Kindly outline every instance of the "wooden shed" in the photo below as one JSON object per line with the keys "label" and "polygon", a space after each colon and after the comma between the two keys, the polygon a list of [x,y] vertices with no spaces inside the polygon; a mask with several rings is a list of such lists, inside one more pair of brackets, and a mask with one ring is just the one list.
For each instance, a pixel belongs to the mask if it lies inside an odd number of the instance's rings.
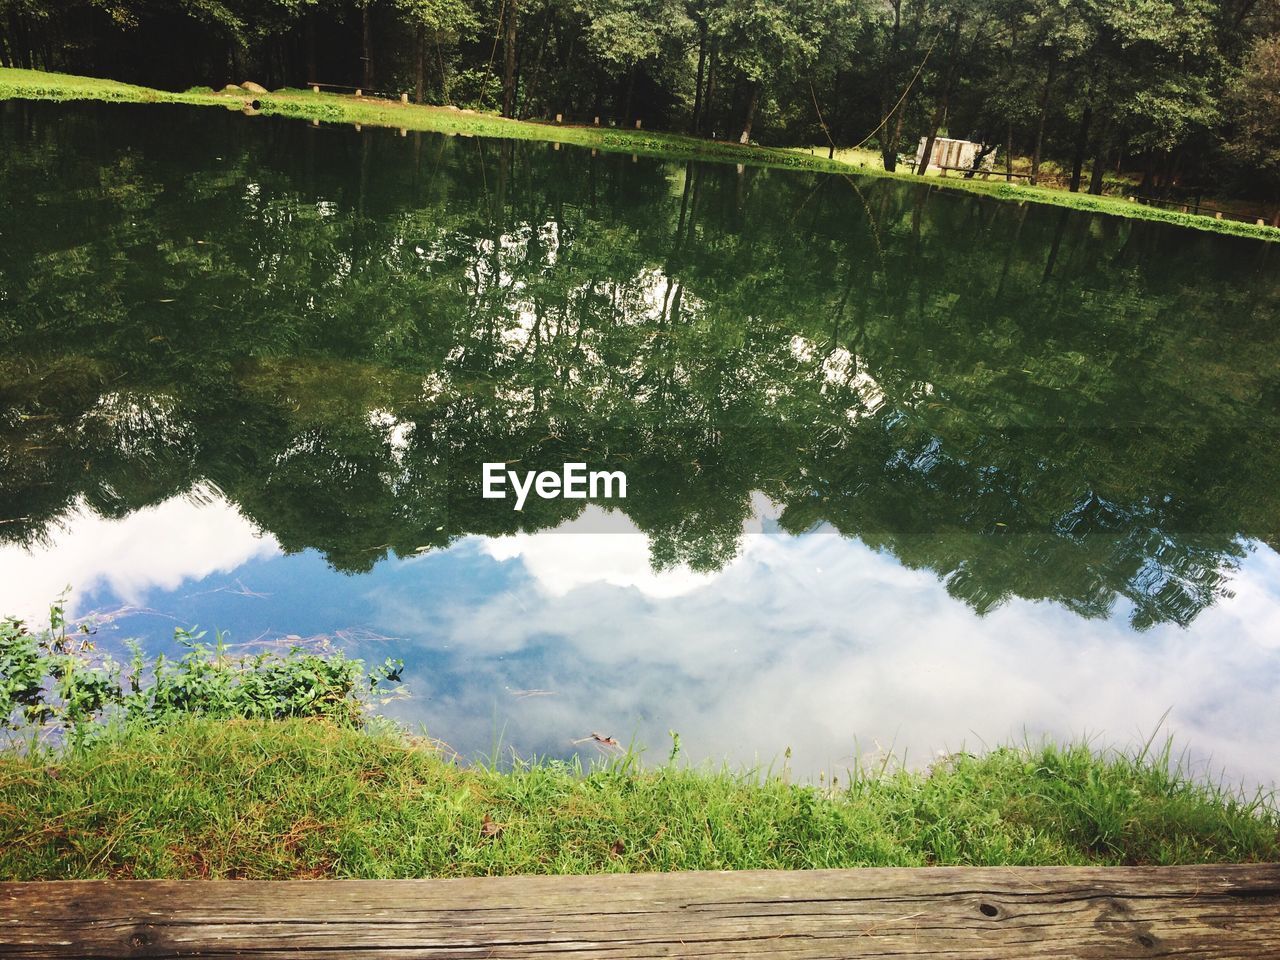
{"label": "wooden shed", "polygon": [[[951,168],[961,168],[968,169],[972,167],[975,159],[982,151],[983,145],[977,142],[967,140],[938,137],[935,141],[929,163],[930,169]],[[919,170],[928,137],[921,137],[916,154],[916,169]],[[980,169],[992,169],[994,162],[994,151],[983,158]]]}

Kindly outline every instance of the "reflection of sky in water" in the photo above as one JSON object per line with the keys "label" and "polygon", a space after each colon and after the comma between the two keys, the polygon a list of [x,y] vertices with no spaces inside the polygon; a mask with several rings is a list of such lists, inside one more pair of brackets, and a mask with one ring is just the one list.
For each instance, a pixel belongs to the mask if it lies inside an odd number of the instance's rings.
{"label": "reflection of sky in water", "polygon": [[470,755],[489,750],[498,736],[522,753],[569,753],[571,741],[598,731],[666,753],[668,729],[678,730],[689,755],[741,764],[778,762],[789,745],[798,773],[844,769],[856,753],[889,748],[919,762],[943,749],[974,748],[1029,736],[1095,736],[1100,744],[1129,745],[1150,733],[1168,708],[1168,727],[1198,763],[1254,783],[1280,781],[1280,715],[1274,701],[1280,671],[1280,556],[1263,546],[1247,556],[1233,582],[1234,595],[1203,612],[1188,630],[1166,624],[1134,634],[1121,608],[1108,621],[1084,621],[1055,604],[1013,600],[983,618],[949,595],[933,574],[906,570],[896,560],[838,536],[765,533],[746,537],[741,556],[717,574],[651,571],[646,540],[616,514],[617,534],[566,535],[564,531],[499,539],[469,537],[446,551],[379,563],[367,576],[337,574],[313,551],[287,557],[215,494],[195,501],[177,498],[117,521],[80,513],[38,553],[0,547],[0,611],[39,620],[47,600],[72,583],[74,614],[133,607],[102,630],[106,636],[139,636],[158,651],[176,623],[228,630],[232,643],[283,635],[338,635],[361,656],[402,656],[413,697],[387,709]]}

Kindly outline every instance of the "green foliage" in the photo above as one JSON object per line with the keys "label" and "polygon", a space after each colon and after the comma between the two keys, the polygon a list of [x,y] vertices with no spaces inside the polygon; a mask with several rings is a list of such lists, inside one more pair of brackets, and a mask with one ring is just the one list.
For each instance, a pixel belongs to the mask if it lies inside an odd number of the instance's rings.
{"label": "green foliage", "polygon": [[719,41],[723,56],[745,80],[756,83],[785,78],[787,74],[802,70],[812,63],[820,48],[825,15],[848,16],[853,8],[846,0],[783,0],[725,0],[711,9],[709,22],[712,33]]}
{"label": "green foliage", "polygon": [[601,62],[606,71],[616,75],[624,73],[641,63],[655,59],[669,42],[688,36],[691,26],[683,4],[672,0],[576,0],[575,9],[583,19],[583,28],[588,47]]}
{"label": "green foliage", "polygon": [[1235,129],[1227,140],[1227,149],[1231,156],[1248,174],[1244,179],[1246,183],[1253,182],[1264,191],[1280,197],[1280,36],[1258,38],[1250,48],[1242,69],[1230,88],[1230,103]]}
{"label": "green foliage", "polygon": [[[9,506],[0,539],[36,543],[74,510],[116,517],[210,485],[290,552],[314,548],[337,570],[364,572],[388,555],[420,555],[464,536],[550,529],[578,515],[580,501],[539,501],[520,513],[476,495],[480,466],[496,448],[536,469],[579,460],[627,469],[632,494],[621,508],[648,537],[654,565],[718,569],[735,555],[758,492],[781,506],[783,529],[799,532],[823,524],[936,574],[958,598],[985,613],[1014,597],[1055,602],[1088,617],[1127,615],[1135,626],[1189,622],[1231,590],[1232,573],[1253,542],[1280,543],[1276,444],[1280,300],[1265,245],[1029,204],[995,203],[884,178],[806,177],[726,166],[651,164],[527,144],[336,135],[320,141],[341,152],[358,146],[375,178],[340,158],[308,173],[310,130],[286,123],[248,131],[242,118],[168,113],[160,130],[146,110],[106,121],[39,110],[5,155],[0,267],[15,294],[0,306],[0,499]],[[64,227],[55,239],[41,225],[53,209]],[[1076,197],[1105,211],[1107,198]]]}
{"label": "green foliage", "polygon": [[611,117],[627,126],[639,115],[647,128],[690,129],[733,139],[746,127],[762,142],[877,144],[890,171],[944,115],[949,132],[1008,149],[1073,168],[1079,156],[1088,168],[1125,164],[1159,193],[1232,184],[1257,197],[1271,197],[1268,173],[1253,159],[1225,171],[1222,159],[1247,156],[1270,120],[1257,112],[1259,71],[1276,28],[1274,4],[1232,0],[764,0],[183,0],[71,0],[55,5],[6,0],[0,5],[0,64],[112,76],[177,89],[257,79],[273,87],[298,87],[317,80],[389,92],[412,90],[450,104],[494,106],[490,85],[500,83],[511,33],[515,116]]}
{"label": "green foliage", "polygon": [[1253,797],[1191,778],[1165,753],[1097,753],[1084,746],[1000,748],[985,756],[953,755],[918,773],[877,764],[824,784],[796,785],[777,777],[676,766],[645,768],[631,755],[585,769],[575,763],[516,760],[505,769],[459,766],[438,745],[390,730],[354,731],[324,722],[185,719],[168,726],[120,729],[76,749],[38,748],[0,753],[0,880],[93,878],[393,878],[723,869],[777,869],[941,865],[1160,864],[1273,861],[1280,857],[1280,813],[1268,796]]}
{"label": "green foliage", "polygon": [[49,630],[33,633],[23,623],[10,619],[0,621],[0,729],[25,730],[53,726],[80,742],[114,723],[167,724],[191,715],[227,719],[320,718],[348,726],[360,726],[371,698],[396,691],[403,665],[391,660],[366,673],[363,661],[351,659],[339,652],[313,652],[295,646],[286,651],[237,656],[228,654],[221,634],[212,646],[203,642],[204,633],[177,628],[174,639],[186,651],[176,660],[159,655],[149,663],[138,645],[130,643],[132,658],[127,667],[97,652],[87,626],[68,633],[60,605],[53,606]]}

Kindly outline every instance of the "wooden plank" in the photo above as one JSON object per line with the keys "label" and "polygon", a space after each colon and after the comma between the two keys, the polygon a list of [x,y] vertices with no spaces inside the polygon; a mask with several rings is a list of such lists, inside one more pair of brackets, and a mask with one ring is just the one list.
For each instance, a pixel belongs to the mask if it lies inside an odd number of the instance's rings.
{"label": "wooden plank", "polygon": [[1280,864],[1159,868],[925,868],[383,881],[70,881],[46,883],[0,883],[0,957],[78,958],[170,957],[461,958],[606,957],[937,958],[943,960],[1186,958],[1280,958]]}

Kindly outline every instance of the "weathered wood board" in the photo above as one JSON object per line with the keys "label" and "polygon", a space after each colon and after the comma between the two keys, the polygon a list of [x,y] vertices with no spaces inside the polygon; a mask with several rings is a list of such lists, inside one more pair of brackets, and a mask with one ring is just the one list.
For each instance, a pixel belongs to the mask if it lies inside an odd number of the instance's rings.
{"label": "weathered wood board", "polygon": [[939,960],[1027,960],[1031,958],[1280,958],[1280,864],[1159,868],[927,868],[384,881],[72,881],[35,884],[0,883],[0,957],[78,958],[169,957],[466,958],[603,957],[935,958]]}

